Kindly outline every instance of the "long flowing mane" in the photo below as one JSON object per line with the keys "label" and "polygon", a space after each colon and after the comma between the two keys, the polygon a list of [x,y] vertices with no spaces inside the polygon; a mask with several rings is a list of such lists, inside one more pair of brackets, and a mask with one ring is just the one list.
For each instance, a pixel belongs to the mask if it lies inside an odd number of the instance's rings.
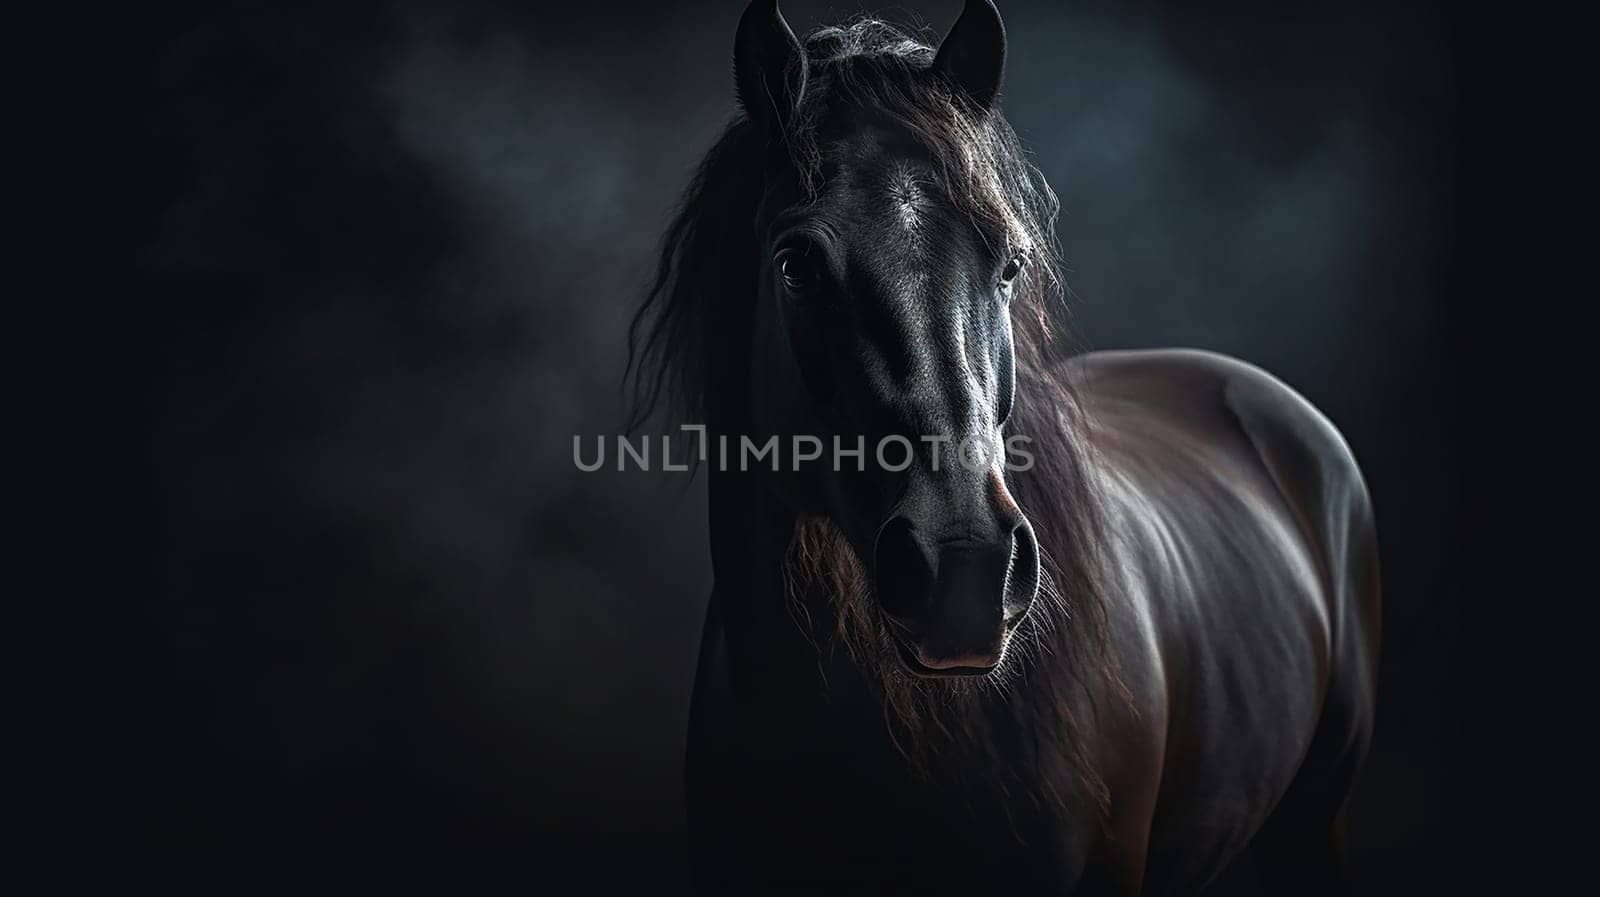
{"label": "long flowing mane", "polygon": [[1064,373],[1066,352],[1057,333],[1065,319],[1064,288],[1054,226],[1059,204],[1040,172],[1029,162],[1012,128],[998,112],[984,113],[925,70],[935,57],[933,47],[880,20],[864,19],[815,31],[804,40],[810,73],[803,102],[777,146],[747,117],[734,120],[704,158],[663,241],[656,276],[629,330],[636,425],[666,399],[681,418],[717,427],[739,423],[745,399],[734,385],[746,383],[758,261],[754,228],[767,160],[779,152],[813,190],[820,181],[819,133],[829,113],[843,104],[873,109],[915,137],[929,153],[944,187],[964,212],[1007,236],[1028,259],[1028,273],[1012,305],[1017,380],[1015,405],[1006,429],[1032,439],[1033,469],[1008,476],[1010,488],[1037,532],[1044,573],[1041,596],[1000,671],[975,683],[914,680],[902,673],[884,647],[888,636],[872,605],[866,570],[835,525],[824,518],[803,518],[796,530],[787,568],[794,599],[832,608],[836,638],[882,685],[891,732],[910,760],[927,767],[953,755],[980,754],[1006,791],[1055,802],[1071,800],[1073,787],[1103,808],[1107,794],[1085,748],[1091,720],[1074,717],[1104,692],[1099,684],[1121,682],[1108,658],[1102,503],[1094,485],[1082,410]]}

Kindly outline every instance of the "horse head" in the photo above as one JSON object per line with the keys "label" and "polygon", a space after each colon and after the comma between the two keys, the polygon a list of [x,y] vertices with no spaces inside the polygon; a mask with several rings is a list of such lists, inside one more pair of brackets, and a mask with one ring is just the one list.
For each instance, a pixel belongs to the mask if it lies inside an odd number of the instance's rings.
{"label": "horse head", "polygon": [[890,44],[880,52],[861,52],[871,29],[823,29],[801,44],[772,0],[751,3],[737,30],[735,63],[738,98],[766,148],[755,228],[757,293],[750,381],[751,422],[758,433],[811,434],[863,453],[842,463],[812,465],[786,480],[781,492],[800,511],[825,515],[837,525],[869,572],[876,600],[907,670],[922,676],[980,675],[996,668],[1040,587],[1040,553],[1032,528],[1007,486],[1005,438],[1016,389],[1013,303],[1028,287],[1031,260],[1045,251],[1014,196],[1019,186],[1004,165],[1009,132],[995,107],[1005,56],[1005,30],[990,0],[972,0],[939,48]]}

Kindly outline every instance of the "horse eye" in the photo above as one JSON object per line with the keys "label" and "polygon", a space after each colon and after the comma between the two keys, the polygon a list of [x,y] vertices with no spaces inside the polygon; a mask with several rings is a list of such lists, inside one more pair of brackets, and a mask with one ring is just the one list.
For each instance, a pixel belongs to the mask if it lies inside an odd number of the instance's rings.
{"label": "horse eye", "polygon": [[786,288],[794,292],[804,292],[813,282],[813,271],[807,263],[793,252],[784,252],[778,259],[778,269]]}
{"label": "horse eye", "polygon": [[1008,261],[1001,274],[1000,278],[1002,283],[1010,283],[1016,278],[1022,269],[1024,262],[1021,256],[1013,256]]}

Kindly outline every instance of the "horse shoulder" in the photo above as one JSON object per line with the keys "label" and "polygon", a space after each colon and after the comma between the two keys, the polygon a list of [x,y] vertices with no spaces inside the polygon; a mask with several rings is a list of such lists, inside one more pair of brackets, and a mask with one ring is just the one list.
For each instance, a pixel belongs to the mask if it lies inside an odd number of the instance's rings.
{"label": "horse shoulder", "polygon": [[[1137,396],[1141,413],[1173,420],[1190,435],[1216,443],[1237,442],[1250,453],[1234,452],[1238,465],[1258,465],[1294,519],[1292,523],[1316,563],[1327,601],[1348,603],[1347,610],[1364,619],[1377,615],[1375,530],[1371,502],[1361,470],[1346,440],[1329,419],[1296,391],[1263,369],[1226,355],[1202,350],[1173,349],[1146,351],[1096,352],[1075,359],[1079,381],[1087,384],[1089,409]],[[1352,614],[1335,614],[1335,624]]]}
{"label": "horse shoulder", "polygon": [[1370,696],[1375,686],[1379,613],[1379,590],[1375,523],[1370,495],[1358,463],[1347,441],[1327,417],[1296,391],[1261,368],[1215,353],[1198,353],[1224,377],[1222,399],[1296,517],[1296,523],[1317,558],[1329,608],[1333,678],[1352,680],[1344,684]]}
{"label": "horse shoulder", "polygon": [[[1277,378],[1249,364],[1207,351],[1096,352],[1073,360],[1073,375],[1095,433],[1119,514],[1120,564],[1129,580],[1123,613],[1154,645],[1153,668],[1129,673],[1153,685],[1149,693],[1165,704],[1229,706],[1229,713],[1200,718],[1180,707],[1164,706],[1155,719],[1189,719],[1189,725],[1156,734],[1168,751],[1151,845],[1153,882],[1202,881],[1242,846],[1297,772],[1303,747],[1329,740],[1364,750],[1375,670],[1377,597],[1371,506],[1360,471],[1346,442],[1325,416]],[[1199,786],[1226,782],[1232,796],[1258,795],[1235,815],[1218,816]],[[1193,845],[1173,845],[1171,833],[1214,831],[1214,861],[1192,866]],[[1245,707],[1225,698],[1239,686],[1249,681],[1263,706]],[[1174,867],[1159,870],[1167,853]]]}
{"label": "horse shoulder", "polygon": [[1376,531],[1371,496],[1350,446],[1331,422],[1302,396],[1266,372],[1230,359],[1237,369],[1224,391],[1224,400],[1255,447],[1268,471],[1297,515],[1297,522],[1318,557],[1329,615],[1330,670],[1316,739],[1306,765],[1326,764],[1325,773],[1349,780],[1365,755],[1375,712],[1381,605]]}

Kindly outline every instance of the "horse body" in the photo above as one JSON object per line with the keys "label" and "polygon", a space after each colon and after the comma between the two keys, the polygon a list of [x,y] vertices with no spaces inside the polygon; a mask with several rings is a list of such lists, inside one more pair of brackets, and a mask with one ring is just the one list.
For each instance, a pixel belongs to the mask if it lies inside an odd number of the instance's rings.
{"label": "horse body", "polygon": [[[1343,805],[1371,732],[1376,670],[1378,590],[1373,522],[1359,471],[1334,427],[1300,397],[1260,370],[1210,352],[1095,352],[1070,361],[1086,406],[1113,533],[1111,644],[1124,689],[1082,682],[1070,699],[1102,707],[1089,732],[1053,734],[1089,740],[1107,787],[1105,818],[1096,818],[1093,798],[1039,768],[959,774],[911,771],[893,741],[877,697],[850,658],[817,648],[829,625],[798,626],[776,575],[794,518],[780,512],[758,533],[747,505],[713,503],[714,514],[737,509],[732,520],[712,520],[716,541],[735,554],[730,583],[720,564],[697,677],[690,755],[690,798],[706,867],[744,887],[943,893],[1021,886],[1037,893],[1191,893],[1208,883],[1253,842],[1270,845],[1261,859],[1279,884],[1313,893],[1338,863]],[[1026,683],[993,702],[1026,713]],[[719,498],[760,499],[718,482]],[[1040,800],[1038,789],[1069,789],[1055,800]],[[741,701],[740,673],[754,680]]]}
{"label": "horse body", "polygon": [[[656,285],[635,323],[653,318],[642,356],[650,398],[667,385],[720,441],[811,436],[826,444],[904,439],[906,461],[805,468],[782,452],[772,465],[719,464],[708,475],[714,576],[691,712],[686,789],[697,877],[708,889],[740,893],[1189,893],[1205,887],[1251,846],[1273,893],[1309,893],[1336,880],[1344,804],[1371,732],[1379,597],[1372,517],[1360,473],[1338,432],[1304,400],[1262,371],[1215,354],[1189,351],[1091,353],[1061,360],[1047,323],[1061,283],[1053,248],[1054,197],[996,109],[1005,36],[992,0],[973,0],[938,50],[872,19],[796,39],[771,0],[755,0],[741,20],[734,59],[744,113],[707,157],[666,240]],[[1018,471],[1001,452],[964,464],[916,442],[931,435],[964,444],[1027,436],[1037,463]]]}
{"label": "horse body", "polygon": [[1328,872],[1338,860],[1340,813],[1371,732],[1377,659],[1378,589],[1373,519],[1361,475],[1344,441],[1320,413],[1281,383],[1251,366],[1209,352],[1100,352],[1083,358],[1084,389],[1111,501],[1119,588],[1114,597],[1122,669],[1139,683],[1134,689],[1147,736],[1162,745],[1156,774],[1158,796],[1148,824],[1149,885],[1154,893],[1193,890],[1215,875],[1274,818],[1266,837],[1292,840],[1288,847]]}

